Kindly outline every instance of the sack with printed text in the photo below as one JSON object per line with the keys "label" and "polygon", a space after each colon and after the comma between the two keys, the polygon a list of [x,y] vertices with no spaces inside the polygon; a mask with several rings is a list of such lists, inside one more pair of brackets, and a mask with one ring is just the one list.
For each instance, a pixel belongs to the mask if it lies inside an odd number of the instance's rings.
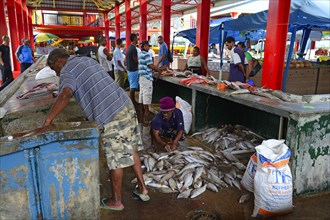
{"label": "sack with printed text", "polygon": [[177,96],[176,97],[176,108],[180,109],[182,111],[184,124],[185,133],[188,134],[191,128],[192,122],[192,117],[191,108],[192,108],[190,104],[184,100]]}
{"label": "sack with printed text", "polygon": [[254,184],[255,206],[252,216],[255,217],[262,218],[286,214],[292,212],[292,177],[290,169],[288,165],[291,153],[290,149],[284,144],[284,140],[277,140],[271,139],[262,142],[262,144],[256,147],[257,157],[257,170],[254,179]]}
{"label": "sack with printed text", "polygon": [[247,190],[251,192],[254,192],[254,179],[257,167],[257,155],[255,152],[250,158],[249,162],[248,163],[242,179],[241,181],[241,185]]}

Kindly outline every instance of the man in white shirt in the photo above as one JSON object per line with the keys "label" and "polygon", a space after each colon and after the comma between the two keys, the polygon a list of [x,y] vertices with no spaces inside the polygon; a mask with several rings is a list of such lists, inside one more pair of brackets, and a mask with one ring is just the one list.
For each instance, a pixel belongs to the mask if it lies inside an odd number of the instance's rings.
{"label": "man in white shirt", "polygon": [[124,72],[126,72],[126,69],[124,65],[124,59],[122,53],[120,49],[122,46],[122,41],[121,39],[117,39],[116,42],[116,47],[114,51],[113,57],[114,61],[114,72],[115,80],[118,84],[120,87],[124,88],[125,81],[124,80]]}
{"label": "man in white shirt", "polygon": [[153,51],[151,47],[150,48],[148,52],[150,54],[153,64],[154,62],[155,56],[155,52]]}
{"label": "man in white shirt", "polygon": [[100,64],[107,73],[114,79],[114,73],[112,67],[112,57],[109,52],[107,48],[105,46],[107,45],[107,41],[106,37],[102,36],[99,40],[99,43],[100,45],[98,49],[98,56],[99,62]]}

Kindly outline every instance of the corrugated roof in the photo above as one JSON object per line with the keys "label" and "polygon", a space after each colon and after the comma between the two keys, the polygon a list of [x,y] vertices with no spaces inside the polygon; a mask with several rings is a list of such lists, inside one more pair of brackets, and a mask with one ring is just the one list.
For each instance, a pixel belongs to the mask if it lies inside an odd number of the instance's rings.
{"label": "corrugated roof", "polygon": [[78,11],[82,10],[91,11],[108,11],[112,9],[113,8],[116,1],[114,0],[27,0],[27,6],[42,10],[48,9],[49,10],[67,10]]}

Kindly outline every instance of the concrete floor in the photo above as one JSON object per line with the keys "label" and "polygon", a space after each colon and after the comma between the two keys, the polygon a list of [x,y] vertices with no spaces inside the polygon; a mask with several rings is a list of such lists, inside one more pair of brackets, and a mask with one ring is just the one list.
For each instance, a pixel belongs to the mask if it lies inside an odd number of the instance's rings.
{"label": "concrete floor", "polygon": [[[246,193],[234,188],[221,189],[218,193],[207,191],[199,197],[192,199],[176,199],[177,194],[167,194],[161,193],[154,189],[149,188],[149,193],[151,200],[147,202],[142,202],[133,198],[132,193],[135,186],[129,182],[135,177],[131,168],[124,169],[124,176],[122,194],[123,202],[125,209],[119,212],[101,209],[101,220],[109,219],[122,220],[154,220],[165,220],[170,219],[174,220],[203,219],[212,219],[210,218],[192,218],[201,211],[207,212],[214,215],[219,219],[237,220],[244,219],[254,219],[250,217],[253,211],[254,203],[254,199],[252,194],[249,202],[242,204],[238,203],[240,196]],[[292,213],[284,216],[270,218],[278,220],[307,219],[313,220],[324,219],[330,219],[330,192],[326,192],[315,195],[295,198],[293,199],[294,209]],[[111,197],[111,191],[108,171],[104,156],[101,151],[100,156],[100,164],[101,198],[107,197]],[[150,135],[148,134],[149,128],[143,128],[143,140],[147,148],[150,143]],[[185,145],[192,145],[196,146],[196,140],[187,138]]]}

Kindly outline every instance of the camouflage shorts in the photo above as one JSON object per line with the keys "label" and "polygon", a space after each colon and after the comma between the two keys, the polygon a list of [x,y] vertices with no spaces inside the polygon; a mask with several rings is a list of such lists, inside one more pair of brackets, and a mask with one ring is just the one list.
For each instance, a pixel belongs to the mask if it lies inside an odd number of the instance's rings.
{"label": "camouflage shorts", "polygon": [[119,168],[123,168],[128,167],[134,165],[133,154],[138,151],[143,149],[142,142],[141,134],[137,119],[137,115],[132,103],[130,101],[120,112],[116,114],[112,121],[105,125],[103,130],[101,131],[102,145],[107,159],[107,163],[110,170]]}

